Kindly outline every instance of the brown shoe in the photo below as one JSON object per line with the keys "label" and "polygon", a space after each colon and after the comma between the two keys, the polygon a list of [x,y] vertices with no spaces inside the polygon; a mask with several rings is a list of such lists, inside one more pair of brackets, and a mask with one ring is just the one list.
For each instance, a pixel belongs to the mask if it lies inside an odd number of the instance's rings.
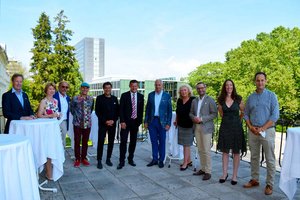
{"label": "brown shoe", "polygon": [[259,186],[259,182],[254,179],[251,179],[249,182],[243,185],[244,188],[249,188],[257,186]]}
{"label": "brown shoe", "polygon": [[205,181],[210,179],[211,178],[211,174],[207,173],[205,173],[202,179],[203,180]]}
{"label": "brown shoe", "polygon": [[272,186],[268,185],[266,185],[265,190],[265,195],[271,195],[272,194],[273,190]]}
{"label": "brown shoe", "polygon": [[192,174],[196,176],[204,175],[206,173],[204,171],[200,170],[194,173]]}

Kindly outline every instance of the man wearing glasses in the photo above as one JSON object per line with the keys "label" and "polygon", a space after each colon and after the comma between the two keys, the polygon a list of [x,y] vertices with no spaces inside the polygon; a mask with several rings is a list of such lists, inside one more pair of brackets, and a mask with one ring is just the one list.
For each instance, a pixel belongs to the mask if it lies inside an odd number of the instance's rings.
{"label": "man wearing glasses", "polygon": [[70,97],[65,93],[67,92],[69,88],[69,84],[65,81],[62,81],[59,83],[58,90],[54,95],[53,97],[58,100],[58,104],[59,112],[61,113],[62,121],[60,125],[63,144],[64,148],[66,145],[66,141],[65,141],[67,130],[68,132],[69,116],[69,107]]}

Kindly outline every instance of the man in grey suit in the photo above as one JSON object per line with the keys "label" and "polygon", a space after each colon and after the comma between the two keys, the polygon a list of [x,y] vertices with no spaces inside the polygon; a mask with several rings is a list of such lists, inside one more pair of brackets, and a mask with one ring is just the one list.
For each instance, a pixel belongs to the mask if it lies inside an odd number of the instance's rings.
{"label": "man in grey suit", "polygon": [[203,82],[199,82],[196,86],[197,91],[200,97],[193,99],[190,112],[190,117],[194,124],[194,133],[196,138],[198,150],[200,157],[200,162],[201,166],[200,170],[194,173],[193,175],[204,175],[202,180],[209,180],[211,177],[211,156],[210,158],[211,141],[212,135],[214,131],[214,124],[213,120],[217,117],[217,107],[215,102],[210,96],[206,95],[206,86]]}

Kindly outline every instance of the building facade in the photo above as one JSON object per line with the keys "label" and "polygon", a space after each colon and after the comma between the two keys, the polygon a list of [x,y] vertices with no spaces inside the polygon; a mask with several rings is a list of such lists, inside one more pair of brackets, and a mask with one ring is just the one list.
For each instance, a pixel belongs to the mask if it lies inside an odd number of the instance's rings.
{"label": "building facade", "polygon": [[[95,79],[91,82],[89,82],[91,86],[90,91],[91,95],[95,98],[99,95],[103,94],[102,84],[108,81],[112,83],[112,95],[116,96],[119,100],[120,98],[122,93],[127,92],[129,89],[129,81],[135,78],[123,77],[103,77],[101,78]],[[175,79],[162,79],[162,80],[164,84],[164,91],[169,93],[174,101],[176,101],[178,97],[178,88],[185,82],[177,81]],[[139,82],[139,87],[138,92],[139,92],[145,96],[145,100],[147,100],[148,94],[153,91],[154,91],[154,84],[155,80],[138,80]]]}
{"label": "building facade", "polygon": [[75,46],[75,56],[78,61],[79,65],[79,70],[83,77],[84,81],[89,82],[93,79],[95,78],[104,76],[105,72],[105,64],[104,60],[105,52],[104,46],[105,48],[105,43],[104,39],[98,38],[93,38],[87,37],[79,41]]}
{"label": "building facade", "polygon": [[[0,44],[0,94],[2,98],[2,95],[2,94],[7,91],[8,88],[10,83],[10,78],[8,73],[7,72],[8,59],[6,51],[6,49],[5,45]],[[0,99],[0,108],[2,104],[2,99],[1,97]]]}

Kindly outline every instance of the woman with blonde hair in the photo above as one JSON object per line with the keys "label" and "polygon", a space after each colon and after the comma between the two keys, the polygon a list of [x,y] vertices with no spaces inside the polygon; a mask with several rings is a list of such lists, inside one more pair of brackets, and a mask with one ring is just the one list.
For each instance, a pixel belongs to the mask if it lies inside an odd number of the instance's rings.
{"label": "woman with blonde hair", "polygon": [[194,97],[192,97],[192,88],[187,84],[185,84],[180,86],[178,91],[179,97],[177,101],[176,112],[176,119],[174,123],[174,125],[178,127],[178,144],[183,145],[184,149],[184,159],[183,163],[180,168],[181,171],[187,170],[188,166],[192,166],[192,163],[190,153],[190,146],[192,146],[193,142],[194,135],[193,132],[193,123],[189,116],[189,113],[191,108],[191,104]]}
{"label": "woman with blonde hair", "polygon": [[[40,118],[59,118],[60,116],[59,112],[58,111],[58,102],[57,100],[53,98],[53,96],[56,90],[56,87],[54,83],[47,83],[44,90],[46,96],[45,98],[41,100],[37,114],[37,117]],[[47,157],[47,161],[45,165],[46,167],[46,178],[49,180],[53,180],[52,177],[52,166],[51,159]]]}

